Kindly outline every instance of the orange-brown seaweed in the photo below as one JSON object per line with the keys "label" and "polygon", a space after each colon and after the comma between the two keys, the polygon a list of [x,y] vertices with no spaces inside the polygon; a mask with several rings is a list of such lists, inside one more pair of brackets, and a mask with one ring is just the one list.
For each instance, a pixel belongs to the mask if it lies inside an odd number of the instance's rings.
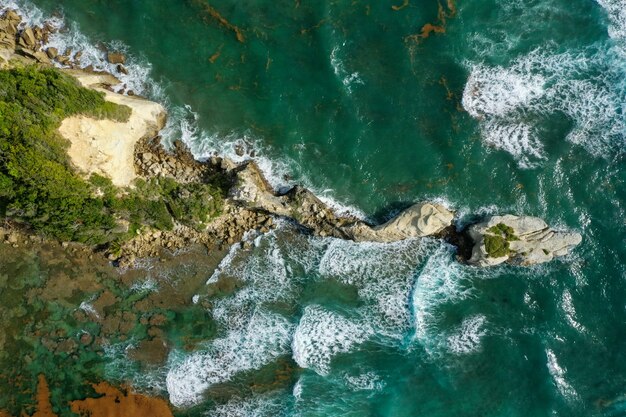
{"label": "orange-brown seaweed", "polygon": [[37,402],[37,408],[36,412],[31,417],[57,417],[57,415],[53,412],[52,407],[50,400],[50,390],[44,375],[40,374],[38,378],[38,385],[36,398]]}
{"label": "orange-brown seaweed", "polygon": [[438,8],[437,23],[426,23],[421,29],[420,33],[407,36],[406,41],[412,41],[419,44],[422,41],[427,38],[433,33],[442,34],[446,32],[446,28],[447,20],[455,16],[457,12],[455,0],[446,0],[446,7],[444,7],[440,1],[438,4]]}
{"label": "orange-brown seaweed", "polygon": [[164,399],[158,398],[154,398],[130,392],[130,390],[120,390],[111,386],[105,382],[93,385],[95,392],[103,396],[96,398],[88,398],[84,400],[78,400],[71,402],[71,410],[79,415],[84,417],[174,417],[168,404]]}
{"label": "orange-brown seaweed", "polygon": [[194,0],[193,2],[202,8],[202,9],[205,14],[205,20],[212,20],[217,22],[222,26],[227,29],[233,32],[239,42],[244,43],[245,41],[245,37],[242,30],[238,27],[230,22],[225,18],[214,8],[208,3],[202,0]]}

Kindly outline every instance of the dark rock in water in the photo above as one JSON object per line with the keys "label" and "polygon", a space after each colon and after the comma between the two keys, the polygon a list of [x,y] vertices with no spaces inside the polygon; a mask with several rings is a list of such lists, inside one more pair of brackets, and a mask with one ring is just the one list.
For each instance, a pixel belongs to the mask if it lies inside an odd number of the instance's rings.
{"label": "dark rock in water", "polygon": [[125,64],[126,60],[125,56],[123,54],[115,52],[109,52],[107,55],[107,59],[109,63],[114,64]]}
{"label": "dark rock in water", "polygon": [[127,75],[129,74],[128,70],[126,69],[124,65],[120,64],[118,64],[116,68],[118,72],[122,74]]}
{"label": "dark rock in water", "polygon": [[471,257],[474,244],[474,242],[469,234],[469,229],[465,228],[459,231],[452,225],[443,230],[438,236],[448,243],[456,247],[457,249],[456,255],[458,261],[464,263],[468,262]]}

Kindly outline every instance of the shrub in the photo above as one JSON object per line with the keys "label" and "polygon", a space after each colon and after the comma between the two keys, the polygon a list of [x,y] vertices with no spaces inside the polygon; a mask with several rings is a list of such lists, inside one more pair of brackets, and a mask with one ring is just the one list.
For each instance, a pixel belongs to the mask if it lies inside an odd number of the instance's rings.
{"label": "shrub", "polygon": [[514,229],[502,223],[497,224],[486,230],[489,234],[484,235],[485,248],[489,257],[495,257],[493,258],[502,257],[508,255],[511,253],[509,242],[520,240],[515,234]]}
{"label": "shrub", "polygon": [[57,134],[56,130],[64,118],[79,113],[93,116],[114,117],[118,120],[128,119],[131,109],[105,102],[103,94],[80,86],[74,79],[51,68],[43,69],[33,66],[0,71],[0,205],[3,209],[2,215],[7,215],[29,224],[36,230],[62,240],[93,241],[92,236],[99,236],[98,240],[104,239],[105,231],[115,225],[112,217],[105,209],[102,200],[93,196],[92,187],[72,170],[66,152],[67,143]]}
{"label": "shrub", "polygon": [[[104,101],[104,94],[80,86],[74,79],[51,68],[43,69],[32,66],[0,71],[0,214],[28,224],[37,231],[61,240],[71,240],[93,244],[123,241],[143,226],[149,226],[162,230],[172,230],[175,220],[196,228],[202,228],[211,218],[221,214],[226,185],[223,177],[212,178],[209,183],[180,184],[169,178],[159,178],[148,180],[137,180],[134,189],[118,189],[109,179],[93,173],[87,182],[73,171],[66,152],[67,142],[56,132],[61,122],[67,116],[79,114],[122,121],[129,120],[131,108]],[[115,219],[123,219],[131,222],[128,234],[112,233],[117,224]]]}
{"label": "shrub", "polygon": [[485,235],[484,238],[485,248],[489,257],[497,258],[505,256],[509,254],[510,252],[509,242],[500,236],[489,235]]}

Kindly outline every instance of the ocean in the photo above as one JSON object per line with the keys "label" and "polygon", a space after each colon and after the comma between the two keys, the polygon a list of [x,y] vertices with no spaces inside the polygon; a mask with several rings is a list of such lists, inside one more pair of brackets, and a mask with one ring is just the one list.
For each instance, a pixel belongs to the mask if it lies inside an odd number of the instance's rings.
{"label": "ocean", "polygon": [[[403,417],[476,416],[527,417],[626,416],[626,0],[406,0],[370,2],[365,0],[261,0],[245,2],[230,0],[0,0],[0,6],[16,7],[34,23],[52,16],[63,29],[49,45],[83,52],[82,65],[117,71],[103,60],[103,47],[125,52],[129,75],[120,75],[129,90],[164,103],[170,114],[163,141],[183,140],[199,159],[219,154],[241,161],[255,158],[276,190],[303,183],[339,210],[379,223],[413,202],[433,199],[457,211],[458,228],[487,215],[511,213],[542,217],[549,225],[581,232],[584,242],[565,258],[529,268],[506,266],[482,269],[457,263],[452,246],[430,238],[389,244],[357,243],[304,235],[287,223],[265,235],[253,236],[252,250],[234,246],[215,271],[194,257],[182,256],[173,266],[145,265],[142,286],[125,286],[113,272],[93,272],[90,265],[72,266],[67,275],[92,276],[102,284],[96,289],[82,283],[66,298],[34,301],[22,312],[14,299],[44,287],[46,277],[64,273],[47,254],[22,253],[0,262],[0,300],[11,314],[0,320],[11,355],[1,355],[0,408],[16,412],[30,397],[11,388],[17,374],[34,388],[38,374],[44,372],[51,387],[53,408],[60,415],[70,415],[66,402],[89,393],[88,383],[103,379],[170,400],[176,416],[342,416]],[[76,316],[88,313],[105,290],[116,294],[118,302],[102,308],[135,315],[138,324],[129,331],[130,337],[104,336],[103,324]],[[167,317],[158,336],[168,347],[164,360],[147,364],[130,354],[143,340],[156,337],[140,319],[146,310]],[[81,348],[73,354],[48,348],[34,333],[63,329],[62,339],[89,333],[102,337],[102,350]],[[183,281],[185,300],[169,308],[167,303],[136,307],[147,294],[158,294]],[[10,317],[18,317],[31,335],[23,336]]]}

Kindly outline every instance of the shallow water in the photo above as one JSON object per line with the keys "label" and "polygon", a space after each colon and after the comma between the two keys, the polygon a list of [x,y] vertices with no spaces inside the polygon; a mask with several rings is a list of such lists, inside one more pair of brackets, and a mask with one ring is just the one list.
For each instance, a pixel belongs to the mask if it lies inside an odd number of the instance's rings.
{"label": "shallow water", "polygon": [[[112,343],[97,368],[86,353],[75,358],[77,367],[114,381],[128,381],[139,389],[168,396],[178,415],[243,416],[451,416],[626,416],[626,290],[625,155],[626,145],[626,3],[622,0],[413,1],[395,11],[403,2],[328,1],[312,2],[160,1],[35,0],[44,17],[60,11],[71,29],[51,41],[57,46],[76,41],[89,49],[82,61],[103,66],[99,41],[128,52],[130,75],[123,80],[135,91],[168,103],[171,115],[166,139],[183,138],[199,157],[218,151],[240,160],[251,154],[236,155],[234,146],[249,143],[275,186],[302,182],[346,208],[379,221],[410,201],[437,197],[457,210],[463,223],[479,215],[508,212],[541,216],[550,224],[580,231],[584,242],[569,258],[539,267],[476,269],[456,264],[452,248],[436,241],[410,241],[389,245],[361,244],[301,236],[287,227],[257,239],[253,251],[233,250],[216,273],[206,272],[191,304],[177,314],[175,324],[164,336],[171,348],[164,365],[141,366],[126,351],[127,343]],[[62,409],[62,396],[85,395],[78,380],[59,381],[52,402]],[[244,40],[209,16],[211,7],[240,30]],[[446,30],[420,37],[427,22]],[[43,353],[28,366],[46,372]],[[30,274],[39,286],[46,276],[33,269]],[[19,3],[36,20],[31,4]],[[137,328],[136,339],[146,338],[145,329]],[[38,265],[36,257],[24,265]]]}

